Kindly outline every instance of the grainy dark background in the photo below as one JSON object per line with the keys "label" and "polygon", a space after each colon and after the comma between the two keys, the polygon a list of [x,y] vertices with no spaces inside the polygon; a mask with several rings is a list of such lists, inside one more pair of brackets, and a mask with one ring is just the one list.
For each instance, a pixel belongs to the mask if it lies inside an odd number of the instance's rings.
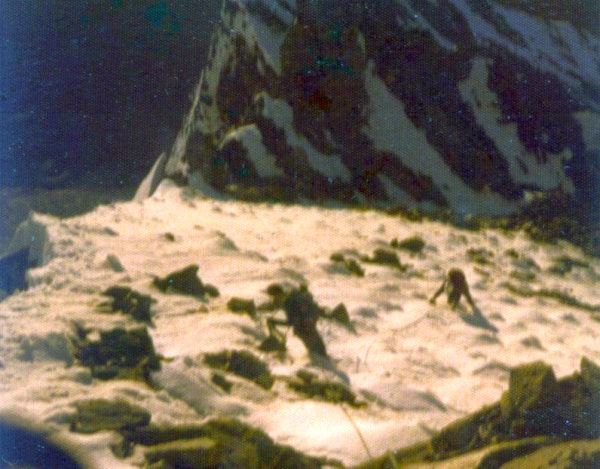
{"label": "grainy dark background", "polygon": [[60,188],[64,187],[129,186],[137,184],[160,152],[168,148],[188,107],[190,93],[204,63],[211,33],[218,16],[220,0],[5,0],[0,2],[0,147],[0,187],[33,187]]}

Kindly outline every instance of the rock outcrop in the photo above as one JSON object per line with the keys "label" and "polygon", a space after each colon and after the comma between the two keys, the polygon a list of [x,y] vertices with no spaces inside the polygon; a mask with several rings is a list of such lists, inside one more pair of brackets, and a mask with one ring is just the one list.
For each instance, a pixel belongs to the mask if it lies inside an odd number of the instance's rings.
{"label": "rock outcrop", "polygon": [[[395,464],[430,463],[427,467],[497,467],[510,461],[515,463],[509,467],[549,467],[551,459],[567,459],[570,453],[581,463],[555,467],[595,467],[600,458],[600,367],[585,357],[581,360],[580,371],[561,379],[557,380],[551,367],[543,362],[534,362],[511,369],[509,387],[497,403],[487,406],[446,426],[429,441],[374,459],[361,465],[361,469],[392,468]],[[517,462],[525,455],[537,463],[532,465]],[[436,461],[444,461],[435,466],[430,464]],[[594,461],[591,465],[582,464],[586,461]]]}
{"label": "rock outcrop", "polygon": [[214,31],[209,58],[195,90],[192,105],[168,157],[158,162],[152,180],[166,176],[213,194],[226,194],[246,199],[331,200],[380,206],[401,205],[432,211],[449,208],[458,215],[483,214],[499,215],[518,212],[532,192],[560,192],[590,199],[598,186],[594,163],[600,152],[600,67],[597,10],[590,2],[578,15],[562,8],[540,8],[537,3],[502,0],[441,0],[422,2],[395,0],[223,0],[220,22]]}

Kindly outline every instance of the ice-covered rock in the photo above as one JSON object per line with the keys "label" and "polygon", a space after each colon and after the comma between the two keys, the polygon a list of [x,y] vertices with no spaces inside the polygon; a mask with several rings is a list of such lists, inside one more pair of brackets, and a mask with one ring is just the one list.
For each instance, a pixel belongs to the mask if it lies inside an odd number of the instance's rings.
{"label": "ice-covered rock", "polygon": [[167,157],[166,153],[163,152],[158,158],[145,178],[140,184],[134,196],[134,200],[140,201],[150,196],[156,189],[164,176],[164,170]]}

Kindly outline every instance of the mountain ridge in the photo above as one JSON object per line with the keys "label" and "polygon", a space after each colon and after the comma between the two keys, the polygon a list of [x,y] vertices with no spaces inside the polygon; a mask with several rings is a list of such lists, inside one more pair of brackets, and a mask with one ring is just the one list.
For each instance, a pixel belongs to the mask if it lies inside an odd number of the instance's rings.
{"label": "mountain ridge", "polygon": [[596,201],[600,126],[599,99],[600,82],[597,33],[565,21],[565,12],[546,18],[551,10],[529,15],[518,2],[478,2],[442,0],[424,2],[357,0],[341,6],[327,0],[310,2],[286,0],[224,0],[219,24],[214,31],[208,62],[196,87],[193,101],[161,175],[195,187],[204,187],[237,197],[272,197],[279,199],[335,200],[376,206],[402,205],[430,211],[448,208],[460,217],[469,214],[504,215],[522,210],[531,193],[560,191],[580,201]]}

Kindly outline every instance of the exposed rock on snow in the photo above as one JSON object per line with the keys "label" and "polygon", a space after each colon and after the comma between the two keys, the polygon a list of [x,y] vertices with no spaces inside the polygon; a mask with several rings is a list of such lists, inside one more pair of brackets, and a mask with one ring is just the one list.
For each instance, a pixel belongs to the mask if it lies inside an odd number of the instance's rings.
{"label": "exposed rock on snow", "polygon": [[397,268],[401,270],[406,270],[406,266],[402,265],[398,256],[393,250],[382,248],[378,248],[374,250],[374,251],[372,256],[364,256],[360,259],[364,262],[385,265]]}
{"label": "exposed rock on snow", "polygon": [[[140,442],[150,447],[143,453],[147,463],[161,463],[170,467],[198,468],[203,467],[291,467],[301,469],[316,469],[326,464],[339,465],[321,458],[308,457],[288,446],[278,445],[267,435],[259,429],[251,427],[234,419],[214,419],[199,427],[175,427],[162,429],[152,428],[129,433],[126,438],[131,442]],[[153,441],[158,436],[160,441]]]}
{"label": "exposed rock on snow", "polygon": [[315,374],[305,370],[299,370],[296,374],[296,378],[293,378],[288,381],[288,386],[297,392],[313,399],[319,399],[330,402],[337,403],[347,403],[352,406],[359,407],[365,404],[358,401],[356,395],[344,384],[338,382],[321,380]]}
{"label": "exposed rock on snow", "polygon": [[254,382],[258,385],[266,389],[270,389],[273,385],[274,380],[267,365],[254,355],[247,351],[237,351],[225,351],[214,354],[207,354],[204,359],[205,363],[212,368],[225,370],[246,378]]}
{"label": "exposed rock on snow", "polygon": [[217,288],[209,284],[205,284],[196,276],[199,268],[197,265],[191,265],[170,274],[163,278],[155,277],[153,281],[153,285],[163,292],[170,292],[194,296],[202,299],[207,295],[213,297],[220,296]]}
{"label": "exposed rock on snow", "polygon": [[160,359],[156,354],[152,340],[145,327],[127,330],[119,327],[111,330],[100,331],[98,341],[91,338],[90,331],[86,331],[81,328],[77,328],[77,334],[72,340],[72,353],[74,357],[82,366],[89,367],[94,378],[105,380],[109,380],[114,378],[148,380],[150,376],[150,371],[160,370]]}
{"label": "exposed rock on snow", "polygon": [[135,320],[143,322],[152,323],[152,319],[150,310],[152,303],[157,303],[151,296],[142,294],[133,290],[128,287],[113,286],[103,292],[103,295],[112,298],[112,301],[104,302],[99,305],[100,310],[108,308],[110,312],[120,312],[129,315]]}
{"label": "exposed rock on snow", "polygon": [[75,432],[82,433],[93,433],[105,430],[133,430],[137,427],[148,425],[151,419],[151,415],[148,411],[139,406],[131,404],[125,401],[111,401],[101,399],[95,400],[83,401],[76,403],[76,412],[71,417],[70,429]]}
{"label": "exposed rock on snow", "polygon": [[424,240],[419,236],[414,236],[398,241],[395,237],[390,243],[391,247],[407,251],[413,254],[420,254],[425,246]]}
{"label": "exposed rock on snow", "polygon": [[[509,388],[498,403],[486,407],[445,427],[428,442],[395,453],[361,465],[363,469],[391,467],[392,459],[398,464],[436,461],[455,457],[448,461],[448,467],[497,467],[514,459],[514,467],[528,467],[519,458],[545,446],[556,447],[566,451],[570,449],[579,454],[580,462],[598,461],[598,446],[600,439],[600,428],[598,424],[600,396],[600,367],[583,357],[579,372],[557,381],[551,367],[540,361],[516,367],[510,371]],[[590,439],[596,439],[589,451],[591,455],[585,456],[576,449],[590,443]],[[455,456],[470,452],[473,459],[469,464],[467,457],[460,459]],[[476,453],[475,450],[492,445],[485,453]],[[496,445],[512,440],[510,445]],[[553,465],[548,463],[536,466],[543,467]],[[444,467],[443,462],[434,467]]]}
{"label": "exposed rock on snow", "polygon": [[105,266],[109,268],[115,272],[124,272],[125,270],[119,259],[119,258],[112,254],[108,254],[105,261]]}
{"label": "exposed rock on snow", "polygon": [[234,297],[228,301],[227,306],[230,311],[237,313],[246,313],[252,317],[256,317],[256,306],[253,300],[245,299]]}
{"label": "exposed rock on snow", "polygon": [[337,252],[330,256],[330,260],[334,262],[334,265],[332,271],[335,272],[347,273],[361,277],[364,277],[365,273],[364,270],[357,261],[357,260],[350,257],[341,252]]}

